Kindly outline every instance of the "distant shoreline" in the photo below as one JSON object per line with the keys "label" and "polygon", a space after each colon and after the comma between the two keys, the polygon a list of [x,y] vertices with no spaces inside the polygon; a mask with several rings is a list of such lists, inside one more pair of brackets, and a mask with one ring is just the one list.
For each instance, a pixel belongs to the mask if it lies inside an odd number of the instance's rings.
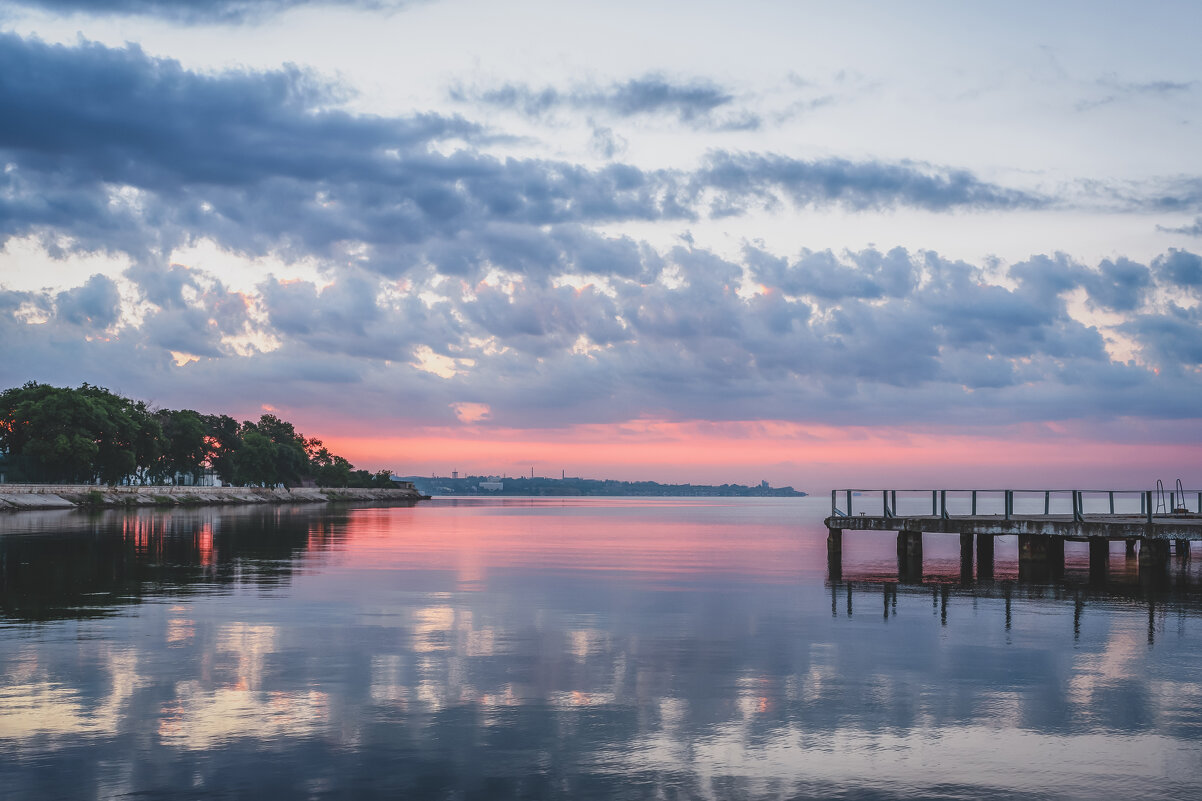
{"label": "distant shoreline", "polygon": [[429,498],[415,490],[406,488],[310,488],[278,489],[244,487],[148,486],[44,485],[18,485],[0,484],[0,511],[14,512],[61,508],[98,509],[112,508],[274,504],[300,504],[350,502],[386,502],[398,505],[410,505]]}
{"label": "distant shoreline", "polygon": [[765,481],[757,485],[723,484],[670,484],[651,481],[623,481],[607,479],[530,477],[462,476],[406,476],[400,477],[412,483],[419,492],[430,496],[451,497],[804,497],[808,494],[790,486],[772,487]]}

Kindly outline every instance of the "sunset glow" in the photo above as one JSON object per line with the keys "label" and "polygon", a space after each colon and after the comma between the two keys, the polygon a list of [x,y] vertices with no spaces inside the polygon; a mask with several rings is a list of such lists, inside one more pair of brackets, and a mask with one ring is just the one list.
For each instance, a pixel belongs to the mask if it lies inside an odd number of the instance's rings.
{"label": "sunset glow", "polygon": [[585,3],[365,0],[205,0],[13,0],[0,17],[0,384],[98,385],[153,406],[254,420],[271,410],[371,472],[561,475],[722,483],[770,481],[809,490],[833,483],[1046,481],[1146,485],[1158,478],[1202,485],[1202,148],[1202,74],[1192,33],[1202,25],[1199,3],[986,5],[952,11],[937,4],[791,4]]}

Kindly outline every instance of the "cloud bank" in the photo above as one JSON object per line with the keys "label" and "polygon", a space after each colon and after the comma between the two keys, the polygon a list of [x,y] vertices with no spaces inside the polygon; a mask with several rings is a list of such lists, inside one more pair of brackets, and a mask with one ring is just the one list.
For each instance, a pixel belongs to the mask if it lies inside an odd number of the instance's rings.
{"label": "cloud bank", "polygon": [[[1201,260],[1191,252],[1173,249],[1146,263],[1116,257],[1086,265],[1063,253],[1037,254],[1016,264],[969,264],[923,249],[805,250],[787,256],[750,243],[736,257],[693,246],[666,247],[606,229],[638,223],[703,224],[764,209],[916,210],[929,214],[1032,211],[1054,201],[983,180],[967,170],[912,162],[714,150],[689,169],[650,169],[616,161],[599,167],[548,158],[496,156],[506,134],[469,117],[429,113],[384,117],[346,112],[344,88],[301,69],[200,73],[132,47],[60,46],[0,33],[0,242],[34,241],[55,259],[100,252],[128,259],[128,270],[42,291],[0,290],[1,383],[89,381],[170,405],[351,409],[356,419],[436,425],[472,424],[516,427],[608,423],[633,419],[822,421],[856,425],[1195,417],[1202,373]],[[691,125],[732,105],[732,94],[714,84],[646,78],[601,88],[531,93],[523,88],[476,99],[534,114],[560,106],[626,116],[660,113]],[[171,261],[176,248],[205,241],[233,256],[312,261],[321,279],[286,281],[264,271],[238,292],[219,276]]]}

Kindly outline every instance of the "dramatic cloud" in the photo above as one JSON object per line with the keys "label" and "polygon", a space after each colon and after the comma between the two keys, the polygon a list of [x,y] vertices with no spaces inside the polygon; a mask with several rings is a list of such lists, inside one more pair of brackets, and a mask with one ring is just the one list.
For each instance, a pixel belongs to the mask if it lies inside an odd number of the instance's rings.
{"label": "dramatic cloud", "polygon": [[[1155,232],[1147,214],[1184,221],[1202,206],[1196,164],[1086,183],[1070,172],[1005,162],[1028,147],[977,147],[978,124],[963,116],[964,143],[912,149],[917,124],[907,103],[946,112],[940,97],[840,95],[838,107],[805,120],[770,116],[798,98],[797,87],[769,87],[733,70],[722,82],[678,77],[706,73],[705,63],[661,75],[642,61],[584,77],[568,70],[556,86],[523,83],[521,70],[498,70],[492,87],[455,89],[456,105],[397,112],[421,92],[390,94],[386,106],[304,67],[203,71],[155,55],[164,45],[53,44],[0,32],[0,285],[0,384],[91,381],[166,405],[254,412],[263,404],[318,416],[339,408],[354,423],[532,428],[632,421],[786,421],[832,425],[964,424],[1195,418],[1202,387],[1202,259]],[[189,23],[240,22],[305,3],[62,2],[35,4],[51,12],[152,15]],[[1156,239],[1128,249],[1119,235],[1085,248],[1070,232],[1122,214],[1125,231]],[[464,72],[461,64],[433,77],[401,58],[400,77],[436,89]],[[1021,115],[1012,107],[989,117],[990,135],[1009,139]],[[1122,87],[1148,97],[1186,97],[1194,85]],[[1009,225],[1040,242],[1030,247],[1008,242]],[[826,104],[832,92],[807,89],[806,103]],[[873,74],[856,81],[874,87],[891,81]],[[988,150],[969,170],[957,160]],[[1095,204],[1066,200],[1065,186]]]}
{"label": "dramatic cloud", "polygon": [[[1087,267],[1064,256],[1038,256],[1000,270],[942,258],[935,253],[806,251],[791,261],[751,248],[736,262],[700,249],[679,247],[661,255],[617,237],[608,244],[637,265],[617,275],[601,260],[574,283],[557,283],[507,271],[473,282],[429,270],[398,283],[367,271],[346,271],[328,285],[268,279],[250,296],[230,292],[202,273],[177,266],[164,273],[133,268],[127,273],[139,297],[124,307],[113,282],[99,275],[60,293],[0,293],[0,334],[12,351],[0,378],[57,380],[66,375],[106,381],[178,404],[190,395],[240,397],[292,408],[344,407],[348,391],[364,417],[452,424],[459,408],[488,408],[476,423],[515,427],[617,422],[637,418],[680,420],[768,419],[873,424],[966,423],[987,414],[994,423],[1128,416],[1167,419],[1196,415],[1196,398],[1202,390],[1202,321],[1197,307],[1159,300],[1192,291],[1200,261],[1196,255],[1174,250],[1148,265],[1114,260]],[[1121,316],[1102,325],[1069,304],[1080,292],[1087,306]]]}
{"label": "dramatic cloud", "polygon": [[[542,159],[498,159],[481,152],[493,137],[472,121],[430,114],[393,118],[353,115],[339,109],[342,90],[303,71],[196,73],[132,47],[113,49],[91,43],[67,48],[0,33],[0,103],[7,115],[0,133],[0,237],[39,235],[50,248],[126,253],[138,261],[155,262],[180,245],[205,237],[237,252],[310,255],[344,264],[349,259],[390,276],[429,262],[452,274],[466,274],[487,260],[508,268],[524,260],[536,271],[548,272],[563,237],[546,226],[695,219],[708,213],[719,216],[787,202],[803,207],[838,205],[853,209],[911,206],[938,212],[959,208],[1007,209],[1038,204],[1027,195],[980,181],[966,172],[918,165],[836,160],[802,161],[779,156],[715,153],[695,172],[649,171],[618,163],[597,169]],[[707,102],[699,91],[667,94],[664,103]],[[467,144],[449,152],[439,146],[451,140]]]}

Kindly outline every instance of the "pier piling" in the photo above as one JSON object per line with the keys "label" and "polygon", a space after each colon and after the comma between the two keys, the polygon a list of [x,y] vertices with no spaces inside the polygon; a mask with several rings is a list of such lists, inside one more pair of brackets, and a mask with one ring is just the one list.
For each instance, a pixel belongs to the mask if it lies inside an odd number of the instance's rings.
{"label": "pier piling", "polygon": [[977,576],[979,580],[992,580],[994,573],[994,536],[990,534],[977,534],[976,539],[977,543]]}
{"label": "pier piling", "polygon": [[828,530],[827,544],[828,572],[831,581],[839,581],[842,577],[842,529],[831,527]]}

